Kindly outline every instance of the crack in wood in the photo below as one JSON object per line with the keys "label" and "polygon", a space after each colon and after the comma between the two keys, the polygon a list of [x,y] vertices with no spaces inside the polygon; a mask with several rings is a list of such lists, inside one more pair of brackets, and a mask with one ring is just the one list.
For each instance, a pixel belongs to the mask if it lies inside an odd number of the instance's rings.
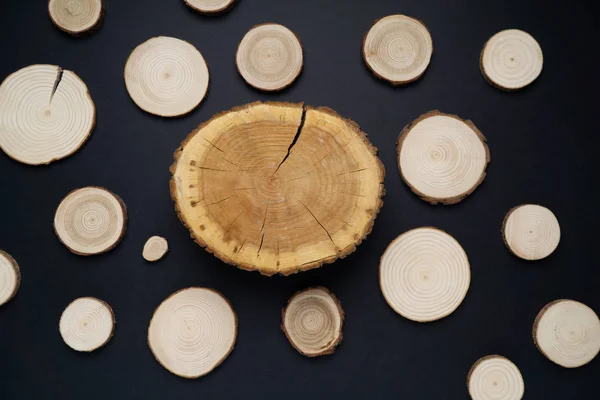
{"label": "crack in wood", "polygon": [[305,207],[306,209],[325,232],[335,247],[337,248],[337,245],[336,245],[328,231],[321,223],[307,206],[301,201],[297,199],[296,199],[299,203]]}
{"label": "crack in wood", "polygon": [[276,173],[288,158],[290,155],[293,148],[296,144],[302,132],[305,122],[307,110],[307,108],[304,104],[302,107],[302,111],[301,120],[296,133],[291,143],[288,148],[287,153],[282,160],[278,166],[275,170],[274,173]]}
{"label": "crack in wood", "polygon": [[265,234],[264,228],[265,228],[267,218],[268,214],[269,204],[267,204],[265,214],[261,228],[261,235],[262,233],[260,244],[257,253],[257,257],[258,257],[262,248]]}
{"label": "crack in wood", "polygon": [[224,154],[226,154],[225,151],[224,151],[207,139],[205,138],[202,139],[204,140],[210,144],[212,146],[219,151]]}
{"label": "crack in wood", "polygon": [[62,68],[60,67],[58,67],[57,74],[53,87],[50,98],[49,105],[51,105],[53,99],[60,83],[62,80],[64,72]]}

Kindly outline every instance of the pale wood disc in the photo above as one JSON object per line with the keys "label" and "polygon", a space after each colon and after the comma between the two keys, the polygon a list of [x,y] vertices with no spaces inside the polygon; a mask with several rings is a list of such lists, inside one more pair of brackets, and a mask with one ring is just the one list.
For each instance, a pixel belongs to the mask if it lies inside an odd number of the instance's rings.
{"label": "pale wood disc", "polygon": [[59,205],[55,214],[54,223],[54,229],[60,241],[72,252],[79,255],[89,255],[102,253],[111,250],[120,242],[125,233],[127,217],[125,205],[118,196],[103,188],[97,187],[86,187],[72,191],[66,196]]}
{"label": "pale wood disc", "polygon": [[533,37],[524,31],[513,29],[509,29],[497,33],[488,40],[482,51],[480,59],[480,68],[483,75],[489,83],[501,89],[508,90],[515,90],[520,89],[532,83],[541,73],[543,66],[543,55],[541,47]]}
{"label": "pale wood disc", "polygon": [[491,355],[479,359],[472,367],[468,375],[468,389],[472,400],[521,400],[524,394],[525,388],[524,380],[518,367],[512,362],[506,358],[498,355]]}
{"label": "pale wood disc", "polygon": [[105,345],[112,337],[114,333],[115,324],[115,320],[113,312],[110,306],[103,301],[93,297],[83,297],[77,299],[68,305],[61,316],[59,324],[60,333],[65,343],[74,350],[82,352],[91,352]]}
{"label": "pale wood disc", "polygon": [[154,313],[148,329],[148,344],[157,361],[165,368],[174,374],[186,378],[197,378],[207,374],[223,362],[233,349],[237,334],[237,317],[229,302],[219,293],[211,289],[192,287],[176,292],[164,300]]}
{"label": "pale wood disc", "polygon": [[291,85],[301,72],[303,65],[303,52],[301,44],[297,36],[290,30],[284,26],[272,23],[268,23],[253,27],[244,37],[238,47],[236,58],[238,71],[247,83],[257,89],[267,91],[274,91],[281,90]]}
{"label": "pale wood disc", "polygon": [[399,314],[413,321],[426,322],[437,320],[449,315],[460,305],[467,293],[470,283],[470,266],[466,253],[458,242],[450,235],[436,228],[430,227],[423,227],[407,231],[391,242],[381,258],[380,265],[380,284],[383,295],[390,306]]}
{"label": "pale wood disc", "polygon": [[341,304],[334,294],[324,287],[313,287],[297,293],[290,299],[287,305],[282,311],[282,329],[293,347],[303,355],[310,357],[332,354],[343,339],[342,331],[344,314]]}
{"label": "pale wood disc", "polygon": [[409,83],[421,77],[429,65],[433,51],[433,45],[431,36],[425,25],[419,20],[400,14],[388,16],[378,20],[371,28],[366,35],[363,42],[363,57],[369,69],[378,77],[397,85]]}
{"label": "pale wood disc", "polygon": [[48,164],[53,161],[69,156],[78,150],[88,138],[94,128],[96,115],[95,106],[84,82],[74,73],[53,65],[31,65],[12,74],[5,79],[0,87],[0,148],[10,157],[20,162],[32,165]]}
{"label": "pale wood disc", "polygon": [[600,351],[600,320],[594,310],[582,303],[571,300],[561,299],[547,304],[536,317],[533,328],[533,339],[539,350],[551,361],[566,368],[575,368],[583,366],[593,360]]}
{"label": "pale wood disc", "polygon": [[142,254],[144,258],[148,261],[153,262],[157,261],[163,258],[168,251],[168,243],[166,239],[162,237],[157,236],[153,236],[147,240],[144,246]]}
{"label": "pale wood disc", "polygon": [[351,253],[370,231],[382,203],[384,169],[367,137],[357,125],[326,108],[303,108],[301,104],[281,103],[252,103],[217,115],[190,134],[175,154],[175,162],[172,167],[171,193],[179,216],[197,242],[222,260],[248,270],[257,270],[266,275],[278,273],[286,274],[317,267]]}
{"label": "pale wood disc", "polygon": [[201,13],[206,14],[217,14],[225,11],[229,9],[235,2],[235,0],[184,0],[185,4],[191,8]]}
{"label": "pale wood disc", "polygon": [[60,29],[74,36],[95,30],[101,24],[103,15],[103,0],[49,0],[48,10],[52,22]]}
{"label": "pale wood disc", "polygon": [[0,250],[0,306],[6,303],[13,298],[19,289],[21,278],[19,266],[14,258],[4,251]]}
{"label": "pale wood disc", "polygon": [[528,204],[516,207],[510,210],[507,214],[504,220],[502,230],[504,241],[507,247],[514,255],[527,260],[539,260],[547,257],[554,252],[560,241],[560,226],[556,217],[549,209],[539,205]]}
{"label": "pale wood disc", "polygon": [[125,67],[125,83],[130,96],[139,107],[149,113],[165,117],[172,117],[179,116],[189,113],[199,105],[206,95],[209,83],[209,72],[208,67],[201,53],[191,44],[179,39],[163,36],[152,38],[135,48],[129,57]]}
{"label": "pale wood disc", "polygon": [[464,120],[455,115],[445,114],[436,111],[432,111],[421,116],[403,129],[397,142],[398,163],[402,177],[411,190],[424,200],[432,204],[453,204],[459,202],[475,190],[485,178],[487,165],[490,161],[490,153],[484,136],[471,121]]}

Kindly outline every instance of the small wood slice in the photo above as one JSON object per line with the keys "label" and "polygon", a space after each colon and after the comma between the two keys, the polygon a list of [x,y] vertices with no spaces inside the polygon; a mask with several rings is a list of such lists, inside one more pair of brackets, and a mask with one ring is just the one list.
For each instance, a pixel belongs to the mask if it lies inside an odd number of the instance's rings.
{"label": "small wood slice", "polygon": [[296,293],[289,301],[287,305],[282,311],[282,330],[294,348],[303,355],[310,357],[332,354],[341,342],[343,337],[342,332],[344,313],[339,300],[327,289],[323,287],[315,287]]}
{"label": "small wood slice", "polygon": [[480,59],[480,69],[485,79],[492,85],[504,90],[518,90],[532,83],[541,73],[543,66],[543,55],[541,47],[533,37],[524,31],[512,29],[499,32],[490,38],[483,48]]}
{"label": "small wood slice", "polygon": [[82,352],[91,352],[105,345],[112,337],[114,333],[115,324],[115,320],[113,312],[110,306],[103,301],[93,297],[83,297],[75,300],[65,309],[60,319],[59,326],[60,333],[65,343],[74,350]]}
{"label": "small wood slice", "polygon": [[0,250],[0,306],[2,306],[14,297],[19,288],[21,279],[20,270],[18,265],[14,258],[4,251]]}
{"label": "small wood slice", "polygon": [[87,33],[92,32],[98,28],[101,24],[104,12],[103,0],[49,0],[48,8],[50,17],[53,23],[61,30],[73,36],[78,36]]}
{"label": "small wood slice", "polygon": [[542,206],[529,204],[516,207],[510,210],[505,217],[502,228],[503,239],[508,249],[516,256],[526,260],[539,260],[547,257],[554,252],[560,241],[561,232],[559,223],[553,212]]}
{"label": "small wood slice", "polygon": [[228,10],[235,2],[235,0],[184,0],[185,4],[191,8],[203,14],[208,14],[212,15],[221,13]]}
{"label": "small wood slice", "polygon": [[127,217],[125,205],[119,197],[106,189],[98,187],[86,187],[75,190],[68,194],[58,207],[54,219],[54,229],[60,241],[73,253],[83,256],[103,253],[112,249],[120,242],[125,233]]}
{"label": "small wood slice", "polygon": [[73,154],[84,144],[94,128],[96,115],[95,106],[84,82],[74,73],[53,65],[33,65],[24,68],[8,76],[0,87],[0,148],[10,157],[25,164],[36,165],[46,164]]}
{"label": "small wood slice", "polygon": [[245,35],[238,47],[236,58],[238,71],[247,83],[257,89],[265,91],[276,91],[284,89],[293,83],[299,75],[303,67],[303,52],[301,44],[297,36],[290,30],[284,26],[273,23],[267,23],[253,28]]}
{"label": "small wood slice", "polygon": [[547,304],[536,317],[533,328],[533,339],[538,349],[550,360],[557,364],[566,368],[576,368],[587,364],[595,358],[600,351],[600,320],[595,312],[585,304],[576,301],[562,299]]}
{"label": "small wood slice", "polygon": [[154,262],[159,260],[163,258],[168,251],[168,243],[166,239],[162,237],[156,236],[152,236],[145,244],[143,250],[143,256],[147,261]]}
{"label": "small wood slice", "polygon": [[371,231],[376,216],[382,204],[384,168],[377,156],[377,152],[357,125],[326,108],[315,108],[289,103],[252,103],[217,115],[189,135],[175,154],[175,162],[172,167],[171,193],[179,217],[188,228],[196,242],[224,261],[247,270],[256,270],[266,275],[281,274],[285,275],[318,267],[351,253]]}
{"label": "small wood slice", "polygon": [[378,77],[395,85],[405,84],[416,80],[423,75],[430,62],[433,51],[433,45],[431,36],[425,25],[419,20],[403,15],[390,15],[377,21],[365,36],[363,43],[363,58],[369,69]]}
{"label": "small wood slice", "polygon": [[474,191],[483,181],[486,175],[486,168],[490,160],[490,153],[484,136],[471,121],[464,120],[455,115],[445,114],[436,111],[432,111],[421,116],[402,130],[397,145],[398,163],[402,178],[412,191],[424,200],[432,204],[456,204]]}
{"label": "small wood slice", "polygon": [[468,388],[471,399],[476,400],[521,400],[524,394],[525,388],[524,382],[520,371],[516,365],[506,358],[498,355],[491,355],[479,359],[473,366],[469,372],[467,380]]}
{"label": "small wood slice", "polygon": [[125,69],[125,83],[130,96],[141,109],[152,114],[165,117],[174,117],[184,115],[190,112],[199,105],[206,95],[209,83],[209,72],[208,67],[201,53],[191,44],[182,40],[170,37],[156,37],[150,39],[137,47],[128,58]]}
{"label": "small wood slice", "polygon": [[460,305],[467,293],[470,283],[470,266],[466,253],[457,241],[450,235],[436,228],[430,227],[423,227],[408,231],[397,238],[388,246],[380,260],[380,284],[383,295],[390,306],[399,314],[413,321],[426,322],[437,320],[449,315]]}
{"label": "small wood slice", "polygon": [[157,361],[165,368],[174,374],[186,378],[196,378],[206,375],[223,362],[233,349],[237,334],[237,317],[229,302],[219,293],[211,289],[193,287],[178,291],[167,298],[156,310],[150,323],[148,334],[148,344]]}

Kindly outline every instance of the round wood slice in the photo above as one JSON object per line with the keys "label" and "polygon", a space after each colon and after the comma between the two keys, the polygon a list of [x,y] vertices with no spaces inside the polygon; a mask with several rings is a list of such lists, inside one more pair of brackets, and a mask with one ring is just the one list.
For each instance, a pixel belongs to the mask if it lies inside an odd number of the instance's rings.
{"label": "round wood slice", "polygon": [[128,58],[125,69],[125,83],[130,96],[141,109],[152,114],[165,117],[175,117],[189,113],[199,105],[206,95],[209,83],[209,72],[208,67],[201,53],[191,44],[182,40],[170,37],[156,37],[150,39],[137,47]]}
{"label": "round wood slice", "polygon": [[391,15],[378,20],[367,33],[363,41],[363,57],[369,69],[378,77],[395,85],[405,84],[414,81],[423,75],[430,62],[433,51],[433,45],[431,36],[425,25],[419,20],[403,15]]}
{"label": "round wood slice", "polygon": [[247,83],[257,89],[265,91],[276,91],[281,90],[291,85],[301,72],[303,65],[303,52],[301,44],[297,36],[290,30],[284,26],[272,23],[268,23],[253,27],[244,37],[238,47],[236,58],[238,71]]}
{"label": "round wood slice", "polygon": [[0,87],[0,148],[10,157],[20,162],[32,165],[48,164],[53,161],[69,156],[78,150],[88,138],[94,128],[96,115],[95,106],[84,82],[74,73],[53,65],[31,65],[12,74],[5,79]]}
{"label": "round wood slice", "polygon": [[237,334],[237,317],[229,302],[219,293],[211,289],[191,287],[179,291],[166,298],[156,310],[150,323],[148,334],[148,344],[157,361],[165,368],[174,374],[186,378],[197,378],[207,374],[223,362],[233,349]]}
{"label": "round wood slice", "polygon": [[175,154],[175,162],[172,167],[171,193],[180,219],[190,230],[196,241],[222,260],[247,270],[257,270],[266,275],[287,274],[318,267],[351,253],[371,230],[376,216],[382,204],[384,169],[367,137],[357,125],[326,108],[315,108],[289,103],[252,103],[217,115],[202,125],[185,140]]}
{"label": "round wood slice", "polygon": [[390,306],[398,313],[408,319],[419,322],[427,322],[437,320],[449,315],[460,305],[467,293],[470,283],[470,266],[466,253],[457,241],[450,235],[436,228],[430,227],[423,227],[408,231],[396,238],[388,247],[381,258],[380,265],[380,284],[383,295]]}
{"label": "round wood slice", "polygon": [[521,400],[524,394],[525,388],[524,382],[520,371],[516,365],[506,358],[498,355],[491,355],[479,359],[473,366],[469,372],[467,380],[469,393],[472,400]]}
{"label": "round wood slice", "polygon": [[156,236],[152,236],[145,244],[143,250],[143,256],[147,261],[154,262],[159,260],[163,258],[168,251],[168,243],[166,239],[162,237]]}
{"label": "round wood slice", "polygon": [[65,343],[74,350],[82,352],[91,352],[105,345],[112,337],[114,333],[115,324],[115,320],[113,312],[110,306],[103,301],[93,297],[83,297],[77,299],[67,306],[60,319],[59,326],[60,333]]}
{"label": "round wood slice", "polygon": [[482,51],[480,59],[480,69],[485,79],[492,85],[505,90],[515,90],[520,89],[532,83],[541,73],[543,66],[543,54],[541,48],[536,40],[526,32],[515,29],[509,29],[497,33],[488,40]]}
{"label": "round wood slice", "polygon": [[323,287],[315,287],[296,293],[289,301],[286,307],[282,311],[282,330],[294,348],[303,355],[310,357],[332,354],[343,339],[342,331],[344,315],[340,302],[329,290]]}
{"label": "round wood slice", "polygon": [[485,178],[487,165],[490,161],[490,153],[484,136],[471,121],[463,120],[457,116],[433,111],[421,116],[403,129],[397,142],[398,164],[402,177],[411,190],[424,200],[432,204],[454,204],[459,202],[475,190]]}
{"label": "round wood slice", "polygon": [[191,8],[201,13],[206,14],[218,14],[228,10],[235,2],[235,0],[184,0],[185,4]]}
{"label": "round wood slice", "polygon": [[553,362],[566,368],[575,368],[583,366],[594,359],[600,351],[600,320],[595,312],[585,304],[576,301],[562,299],[547,304],[536,317],[533,328],[533,339],[540,352]]}
{"label": "round wood slice", "polygon": [[72,252],[79,255],[90,255],[103,253],[112,249],[120,242],[125,233],[127,217],[125,205],[119,197],[106,189],[98,187],[86,187],[72,191],[66,196],[59,205],[55,214],[54,223],[54,229],[60,241]]}
{"label": "round wood slice", "polygon": [[91,32],[97,29],[101,24],[104,12],[103,0],[49,0],[48,8],[50,17],[53,23],[61,30],[74,36],[78,36],[82,34]]}
{"label": "round wood slice", "polygon": [[515,255],[523,259],[530,260],[539,260],[549,256],[557,247],[559,243],[561,234],[558,221],[554,214],[549,209],[538,205],[528,204],[516,207],[510,210],[507,214],[504,220],[502,230],[504,242],[509,250]]}
{"label": "round wood slice", "polygon": [[21,279],[20,270],[18,265],[14,258],[4,251],[0,250],[0,306],[6,303],[14,297],[19,288]]}

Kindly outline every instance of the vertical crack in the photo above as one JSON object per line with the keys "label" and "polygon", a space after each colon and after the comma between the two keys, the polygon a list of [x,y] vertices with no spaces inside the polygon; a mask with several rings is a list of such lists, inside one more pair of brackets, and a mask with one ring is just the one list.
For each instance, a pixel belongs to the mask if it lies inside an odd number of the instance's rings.
{"label": "vertical crack", "polygon": [[54,96],[63,77],[63,69],[60,67],[58,67],[57,74],[55,81],[50,98],[49,105],[51,105],[52,101]]}
{"label": "vertical crack", "polygon": [[335,247],[337,248],[337,246],[333,240],[329,232],[306,205],[301,201],[297,199],[296,199],[311,215],[315,220],[321,227],[325,232]]}
{"label": "vertical crack", "polygon": [[288,148],[287,153],[282,160],[276,169],[274,173],[276,173],[283,164],[288,158],[290,155],[292,148],[294,147],[298,140],[303,129],[305,122],[307,109],[305,105],[303,105],[302,110],[301,120],[296,133],[291,143]]}
{"label": "vertical crack", "polygon": [[262,248],[264,240],[265,232],[264,230],[267,218],[269,205],[267,204],[266,208],[265,215],[261,229],[261,239],[259,247],[257,253],[257,257],[258,257]]}

